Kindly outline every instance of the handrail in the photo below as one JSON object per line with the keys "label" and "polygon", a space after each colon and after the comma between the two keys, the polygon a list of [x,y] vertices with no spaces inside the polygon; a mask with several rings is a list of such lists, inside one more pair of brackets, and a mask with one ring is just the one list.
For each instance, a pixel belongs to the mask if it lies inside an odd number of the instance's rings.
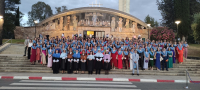
{"label": "handrail", "polygon": [[11,40],[11,44],[12,42],[12,38],[8,40],[1,45],[0,44],[0,48],[2,46]]}

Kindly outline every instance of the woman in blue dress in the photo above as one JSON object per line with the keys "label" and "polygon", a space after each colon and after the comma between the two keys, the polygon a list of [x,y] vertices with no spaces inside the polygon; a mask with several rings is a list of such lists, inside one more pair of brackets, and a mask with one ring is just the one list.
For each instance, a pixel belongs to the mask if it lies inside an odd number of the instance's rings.
{"label": "woman in blue dress", "polygon": [[160,61],[161,53],[160,49],[157,49],[156,56],[156,60],[155,65],[157,68],[157,70],[160,70],[161,68]]}
{"label": "woman in blue dress", "polygon": [[171,44],[170,50],[171,50],[173,54],[172,55],[173,62],[174,64],[176,60],[175,55],[175,48],[173,44]]}

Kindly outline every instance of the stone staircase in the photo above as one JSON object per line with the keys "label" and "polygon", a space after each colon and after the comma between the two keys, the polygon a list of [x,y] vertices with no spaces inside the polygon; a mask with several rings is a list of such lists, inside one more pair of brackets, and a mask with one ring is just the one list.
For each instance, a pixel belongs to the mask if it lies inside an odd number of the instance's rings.
{"label": "stone staircase", "polygon": [[[48,68],[45,66],[40,65],[42,64],[30,65],[30,61],[26,58],[28,57],[23,57],[24,46],[22,45],[12,45],[0,54],[0,72],[13,72],[30,73],[52,73],[52,72],[51,68]],[[155,70],[151,71],[152,70],[146,70],[144,71],[140,70],[140,74],[143,75],[156,75],[173,76],[185,76],[185,70],[187,69],[190,74],[190,76],[200,76],[200,60],[196,60],[186,59],[183,64],[174,64],[173,68],[170,68],[169,71],[159,71]],[[132,74],[132,72],[131,70],[121,69],[116,69],[114,70],[110,70],[110,74],[119,74],[128,75]],[[102,69],[101,73],[103,74],[104,72]],[[94,72],[95,74],[95,71]]]}

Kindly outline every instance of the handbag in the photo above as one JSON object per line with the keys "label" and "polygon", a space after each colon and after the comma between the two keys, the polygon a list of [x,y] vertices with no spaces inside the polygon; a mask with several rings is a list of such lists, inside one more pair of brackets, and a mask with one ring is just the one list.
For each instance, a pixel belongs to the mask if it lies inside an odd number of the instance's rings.
{"label": "handbag", "polygon": [[160,61],[164,60],[163,59],[163,57],[160,57]]}

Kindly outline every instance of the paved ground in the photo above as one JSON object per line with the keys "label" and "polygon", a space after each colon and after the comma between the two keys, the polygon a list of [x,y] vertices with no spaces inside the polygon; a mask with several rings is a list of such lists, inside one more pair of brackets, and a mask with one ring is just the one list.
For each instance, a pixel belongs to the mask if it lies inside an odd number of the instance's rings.
{"label": "paved ground", "polygon": [[[29,76],[44,77],[87,77],[102,78],[127,78],[132,79],[130,78],[137,79],[154,79],[169,80],[186,80],[186,76],[165,76],[149,75],[142,75],[138,76],[136,75],[132,76],[132,75],[112,74],[108,75],[102,74],[98,75],[94,74],[90,75],[86,74],[63,74],[59,73],[61,74],[44,73],[15,73],[7,72],[9,73],[4,72],[0,72],[0,76]],[[191,77],[192,80],[196,81],[200,81],[200,77]]]}
{"label": "paved ground", "polygon": [[[50,81],[32,80],[13,80],[4,79],[0,80],[0,90],[184,90],[185,84],[181,84],[177,83],[176,84],[172,83],[149,83],[131,82],[111,82],[105,81],[107,82],[97,81]],[[189,84],[189,90],[199,90],[200,86],[200,85],[194,84]]]}

